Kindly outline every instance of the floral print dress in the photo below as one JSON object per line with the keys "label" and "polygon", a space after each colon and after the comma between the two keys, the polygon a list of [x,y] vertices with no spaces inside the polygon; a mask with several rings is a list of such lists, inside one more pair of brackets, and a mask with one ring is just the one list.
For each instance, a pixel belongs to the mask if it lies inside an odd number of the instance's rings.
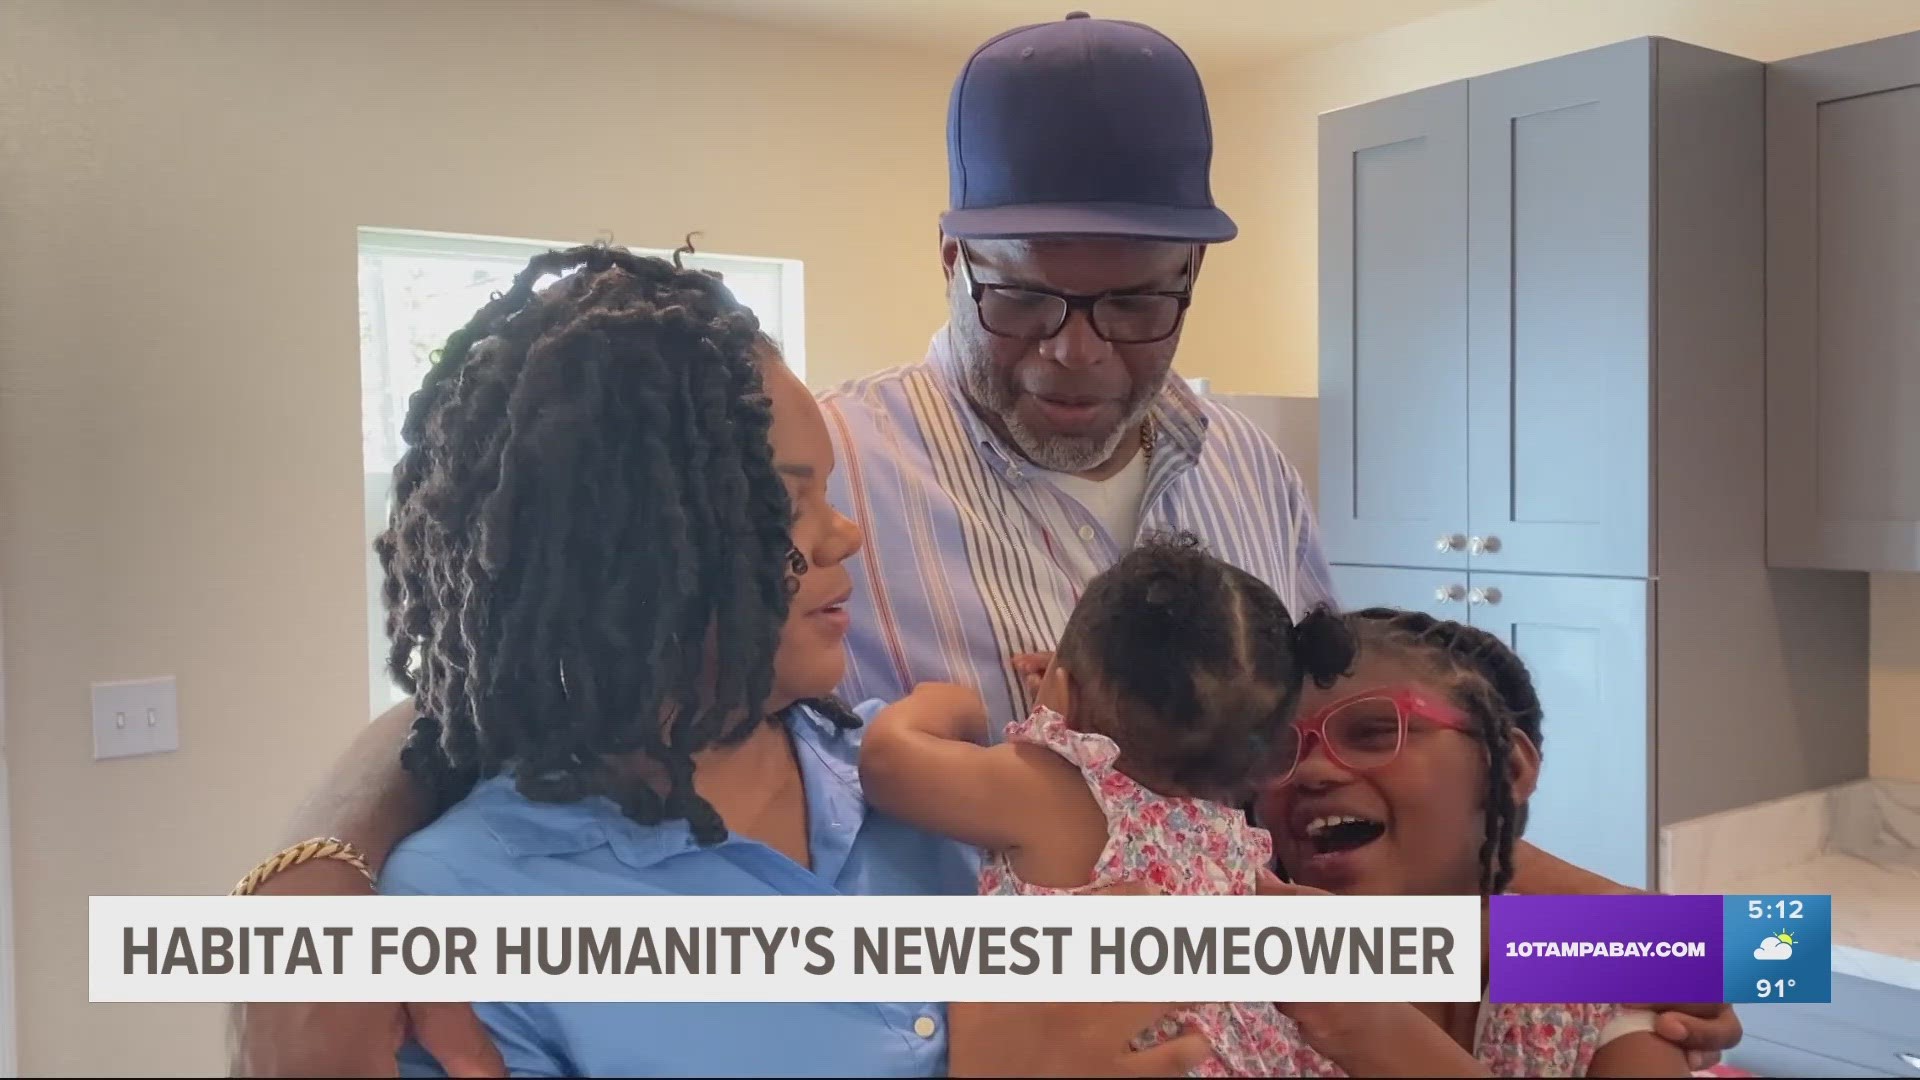
{"label": "floral print dress", "polygon": [[[1146,788],[1114,767],[1120,749],[1106,736],[1072,730],[1057,712],[1037,706],[1027,718],[1008,725],[1005,738],[1046,746],[1078,766],[1107,820],[1109,839],[1086,885],[1070,889],[1034,886],[1017,878],[1003,855],[996,854],[984,865],[979,888],[983,894],[1048,895],[1086,892],[1124,881],[1147,881],[1171,895],[1246,895],[1255,892],[1257,869],[1272,864],[1271,835],[1249,823],[1242,811],[1206,800],[1165,797]],[[1652,1029],[1651,1015],[1598,1004],[1483,1004],[1478,1024],[1475,1056],[1495,1077],[1585,1076],[1597,1049],[1621,1034]],[[1136,1040],[1136,1047],[1150,1046],[1176,1034],[1182,1021],[1205,1034],[1215,1054],[1191,1075],[1341,1077],[1346,1073],[1306,1044],[1292,1022],[1267,1003],[1212,1003],[1189,1010]]]}
{"label": "floral print dress", "polygon": [[[1608,1004],[1482,1004],[1477,1027],[1475,1057],[1495,1077],[1585,1077],[1598,1049],[1615,1038],[1636,1031],[1652,1031],[1652,1014]],[[1294,1034],[1290,1019],[1281,1018],[1288,1027],[1288,1053],[1274,1063],[1275,1075],[1310,1077],[1345,1077],[1347,1073],[1312,1049]]]}
{"label": "floral print dress", "polygon": [[[1019,880],[1001,854],[986,861],[981,878],[982,894],[1051,895],[1085,892],[1124,881],[1146,881],[1170,895],[1246,895],[1254,893],[1257,870],[1272,863],[1271,836],[1248,822],[1242,811],[1206,800],[1165,797],[1146,788],[1114,767],[1120,748],[1106,736],[1072,730],[1060,714],[1038,706],[1030,716],[1007,726],[1006,739],[1045,745],[1079,767],[1108,822],[1109,839],[1086,885],[1071,889],[1036,886]],[[1195,1007],[1138,1039],[1135,1046],[1146,1047],[1177,1033],[1182,1020],[1207,1036],[1215,1055],[1192,1074],[1200,1076],[1282,1076],[1294,1050],[1293,1029],[1270,1003],[1214,1003]]]}

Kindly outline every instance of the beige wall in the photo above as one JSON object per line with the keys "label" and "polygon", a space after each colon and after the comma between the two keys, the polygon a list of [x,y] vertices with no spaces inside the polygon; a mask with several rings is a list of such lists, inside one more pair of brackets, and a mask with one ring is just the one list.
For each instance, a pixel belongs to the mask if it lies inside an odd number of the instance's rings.
{"label": "beige wall", "polygon": [[[943,310],[935,260],[936,216],[946,198],[942,126],[951,56],[857,47],[655,16],[641,3],[245,3],[0,3],[0,585],[4,598],[23,1071],[29,1074],[223,1074],[217,1012],[197,1007],[87,1005],[83,938],[88,894],[221,892],[275,841],[294,801],[366,716],[354,228],[363,224],[584,240],[607,228],[623,243],[666,246],[696,227],[710,249],[805,259],[812,375],[824,382],[919,357]],[[179,677],[184,749],[157,759],[91,762],[88,683],[161,673]]]}
{"label": "beige wall", "polygon": [[[1493,0],[1301,56],[1249,76],[1249,87],[1214,94],[1221,174],[1216,184],[1224,204],[1241,219],[1244,240],[1211,256],[1208,304],[1235,314],[1229,335],[1189,367],[1188,374],[1208,374],[1220,391],[1312,395],[1317,389],[1317,116],[1325,111],[1643,35],[1663,36],[1766,61],[1920,29],[1920,2],[1906,0]],[[1875,775],[1920,779],[1920,587],[1913,578],[1877,577],[1874,582],[1872,769]]]}

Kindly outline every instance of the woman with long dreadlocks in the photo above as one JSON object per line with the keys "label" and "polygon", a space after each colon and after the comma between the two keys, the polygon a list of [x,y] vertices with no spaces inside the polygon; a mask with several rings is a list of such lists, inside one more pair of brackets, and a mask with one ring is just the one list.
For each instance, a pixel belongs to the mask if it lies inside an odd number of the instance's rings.
{"label": "woman with long dreadlocks", "polygon": [[[380,877],[388,893],[597,894],[940,893],[972,889],[970,854],[883,818],[867,818],[851,773],[858,719],[827,698],[842,676],[850,578],[843,564],[861,545],[859,529],[825,502],[832,447],[814,401],[718,279],[616,250],[586,248],[540,256],[451,340],[408,410],[390,527],[380,539],[394,672],[421,711],[403,761],[452,807],[394,851]],[[789,1054],[845,1074],[936,1072],[944,1043],[912,1035],[925,1003],[879,1007],[481,1004],[480,1014],[515,1074],[610,1075],[768,1072]],[[769,1045],[721,1035],[756,1025]],[[408,1071],[434,1072],[430,1060],[407,1053]],[[554,272],[567,275],[541,292],[535,283]]]}
{"label": "woman with long dreadlocks", "polygon": [[[857,782],[861,719],[828,697],[843,675],[850,558],[863,538],[825,499],[834,454],[819,407],[718,279],[617,250],[582,248],[540,256],[451,339],[409,408],[390,524],[376,546],[385,571],[391,668],[420,713],[402,760],[448,808],[395,849],[380,872],[380,890],[397,894],[792,895],[972,893],[979,863],[972,851],[868,810]],[[481,1004],[474,1007],[514,1075],[942,1075],[949,1061],[945,1006],[916,1004]],[[1196,1051],[1190,1042],[1131,1055],[1136,1071],[1177,1070]],[[437,1075],[441,1067],[413,1041],[400,1051],[404,1074]]]}

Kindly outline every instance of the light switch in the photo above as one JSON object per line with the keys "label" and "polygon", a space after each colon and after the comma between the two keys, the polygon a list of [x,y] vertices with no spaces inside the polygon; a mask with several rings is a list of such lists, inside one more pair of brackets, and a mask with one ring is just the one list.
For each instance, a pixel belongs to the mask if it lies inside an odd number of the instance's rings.
{"label": "light switch", "polygon": [[178,703],[176,682],[171,676],[157,679],[95,683],[92,688],[92,708],[94,759],[99,760],[169,752],[179,749]]}

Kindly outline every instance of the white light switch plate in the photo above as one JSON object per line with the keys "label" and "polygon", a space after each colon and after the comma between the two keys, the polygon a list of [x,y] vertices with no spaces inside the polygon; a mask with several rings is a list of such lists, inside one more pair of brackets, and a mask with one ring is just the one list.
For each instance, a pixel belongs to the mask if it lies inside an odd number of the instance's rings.
{"label": "white light switch plate", "polygon": [[178,701],[176,684],[172,676],[158,679],[97,683],[92,686],[92,707],[94,758],[100,760],[168,752],[179,749]]}

